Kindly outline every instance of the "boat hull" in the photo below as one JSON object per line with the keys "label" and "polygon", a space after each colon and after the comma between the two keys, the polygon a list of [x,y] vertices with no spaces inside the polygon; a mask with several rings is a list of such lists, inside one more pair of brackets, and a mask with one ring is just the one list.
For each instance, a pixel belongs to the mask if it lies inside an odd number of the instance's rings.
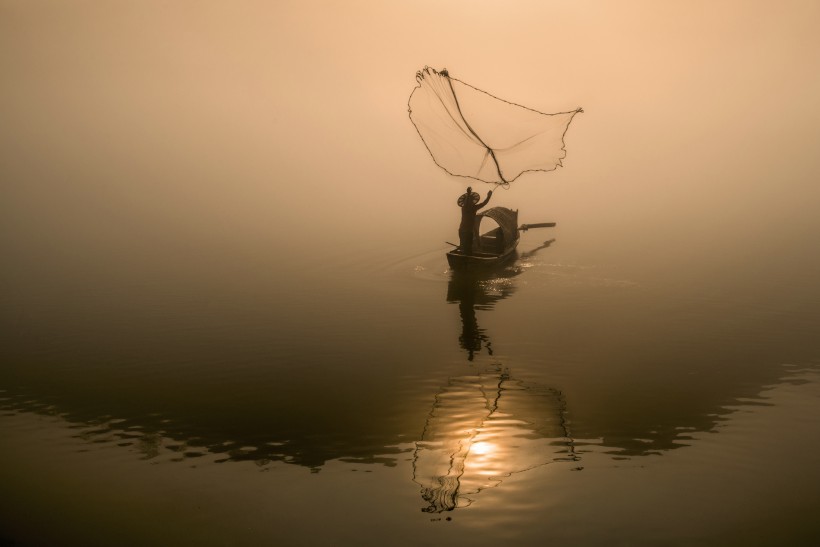
{"label": "boat hull", "polygon": [[516,254],[516,249],[519,241],[517,238],[514,243],[505,248],[501,253],[493,253],[477,252],[469,255],[462,253],[460,249],[453,250],[446,254],[448,263],[451,269],[456,270],[471,270],[488,269],[502,265],[513,259]]}

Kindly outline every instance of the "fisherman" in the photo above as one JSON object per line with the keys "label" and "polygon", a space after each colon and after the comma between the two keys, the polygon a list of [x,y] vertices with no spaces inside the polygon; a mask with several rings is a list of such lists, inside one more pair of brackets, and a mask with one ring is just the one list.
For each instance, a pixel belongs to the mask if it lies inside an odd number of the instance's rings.
{"label": "fisherman", "polygon": [[486,205],[489,201],[492,195],[492,191],[489,191],[486,198],[483,202],[479,203],[480,197],[478,193],[473,192],[471,187],[468,187],[466,193],[459,197],[457,203],[461,208],[462,217],[459,229],[459,239],[460,243],[459,247],[464,254],[472,256],[474,235],[476,229],[476,215],[477,211]]}

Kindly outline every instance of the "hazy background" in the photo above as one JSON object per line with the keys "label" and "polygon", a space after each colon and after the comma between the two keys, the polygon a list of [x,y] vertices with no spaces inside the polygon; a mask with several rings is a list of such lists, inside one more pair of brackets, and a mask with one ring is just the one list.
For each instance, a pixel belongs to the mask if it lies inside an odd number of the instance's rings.
{"label": "hazy background", "polygon": [[557,220],[587,241],[591,231],[597,247],[576,252],[615,253],[643,269],[646,256],[666,248],[664,267],[677,274],[748,264],[749,268],[796,267],[809,262],[816,267],[820,160],[820,5],[813,1],[765,2],[344,2],[29,2],[4,0],[0,5],[0,167],[2,171],[2,246],[6,287],[18,289],[41,276],[63,283],[74,276],[182,277],[198,283],[219,283],[219,275],[204,275],[238,261],[268,269],[280,261],[278,252],[337,244],[372,250],[374,258],[429,249],[454,233],[454,200],[466,184],[435,167],[407,117],[406,104],[417,70],[428,64],[499,96],[547,112],[584,107],[568,131],[566,167],[550,174],[529,174],[497,196],[496,203],[522,208],[522,221]]}

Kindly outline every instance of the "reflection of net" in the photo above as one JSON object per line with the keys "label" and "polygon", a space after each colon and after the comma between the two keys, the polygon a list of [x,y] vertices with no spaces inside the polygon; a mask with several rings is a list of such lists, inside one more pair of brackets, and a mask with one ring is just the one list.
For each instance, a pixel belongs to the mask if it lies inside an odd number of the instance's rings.
{"label": "reflection of net", "polygon": [[572,119],[581,109],[555,114],[548,114],[506,101],[449,76],[446,70],[440,72],[427,67],[417,73],[418,85],[411,94],[408,104],[410,118],[435,162],[450,174],[473,178],[489,183],[508,184],[526,171],[550,171],[561,165],[565,152],[563,138]]}
{"label": "reflection of net", "polygon": [[414,479],[421,487],[421,494],[427,505],[422,511],[438,513],[471,504],[473,495],[487,488],[498,485],[505,477],[559,460],[574,459],[565,420],[565,403],[560,392],[553,389],[529,385],[512,379],[498,367],[488,372],[452,378],[437,396],[420,441],[416,443],[413,465]]}

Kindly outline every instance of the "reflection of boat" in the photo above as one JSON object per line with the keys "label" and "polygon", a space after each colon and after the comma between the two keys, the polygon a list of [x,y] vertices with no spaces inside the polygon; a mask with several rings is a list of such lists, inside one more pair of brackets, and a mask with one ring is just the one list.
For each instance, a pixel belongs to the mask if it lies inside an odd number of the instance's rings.
{"label": "reflection of boat", "polygon": [[491,309],[495,302],[504,298],[513,292],[514,286],[508,277],[494,277],[484,276],[470,272],[455,272],[448,285],[447,302],[458,304],[462,325],[462,332],[459,338],[460,346],[468,352],[468,359],[472,361],[476,352],[480,352],[483,346],[492,355],[491,343],[484,330],[477,324],[476,309]]}
{"label": "reflection of boat", "polygon": [[476,232],[480,232],[480,223],[486,216],[494,221],[499,225],[475,238],[476,246],[472,253],[466,253],[459,247],[447,253],[447,259],[450,266],[453,270],[482,269],[498,265],[506,262],[513,257],[520,238],[518,226],[518,212],[502,207],[495,207],[476,214]]}
{"label": "reflection of boat", "polygon": [[422,511],[438,513],[469,505],[482,490],[498,486],[506,477],[557,461],[573,461],[577,459],[566,421],[566,405],[561,391],[510,378],[509,372],[497,363],[484,371],[451,378],[437,395],[420,440],[416,444],[413,461],[414,481],[421,486],[421,494],[427,505]]}
{"label": "reflection of boat", "polygon": [[[478,324],[475,310],[490,310],[497,301],[507,298],[514,293],[515,289],[514,279],[523,271],[520,267],[511,266],[490,271],[484,270],[458,270],[453,272],[448,285],[447,296],[447,302],[458,304],[462,323],[462,333],[459,339],[460,346],[468,352],[468,359],[472,361],[476,352],[480,352],[483,346],[491,356],[492,349],[490,340],[485,331]],[[520,255],[521,259],[530,257],[540,250],[550,246],[554,240],[544,241],[541,246]]]}

